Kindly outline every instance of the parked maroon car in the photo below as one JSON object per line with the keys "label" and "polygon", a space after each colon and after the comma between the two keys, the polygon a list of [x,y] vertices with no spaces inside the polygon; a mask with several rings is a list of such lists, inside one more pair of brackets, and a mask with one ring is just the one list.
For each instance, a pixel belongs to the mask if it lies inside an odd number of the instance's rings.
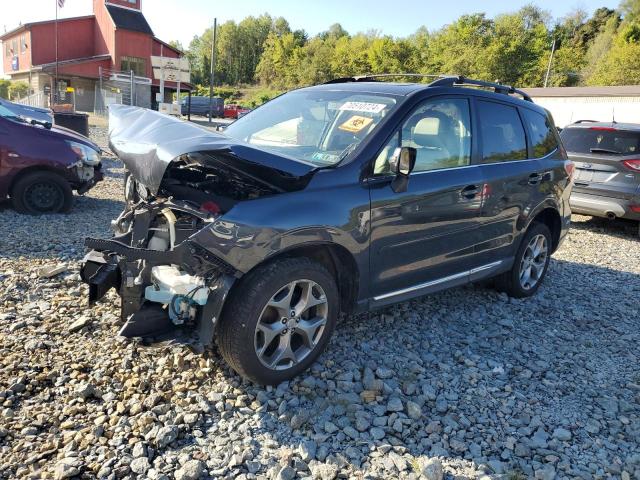
{"label": "parked maroon car", "polygon": [[19,212],[33,214],[65,212],[71,209],[73,202],[73,189],[82,195],[102,179],[100,148],[87,138],[66,128],[53,126],[49,123],[35,120],[30,121],[18,115],[4,106],[0,105],[0,200],[10,197],[14,208]]}

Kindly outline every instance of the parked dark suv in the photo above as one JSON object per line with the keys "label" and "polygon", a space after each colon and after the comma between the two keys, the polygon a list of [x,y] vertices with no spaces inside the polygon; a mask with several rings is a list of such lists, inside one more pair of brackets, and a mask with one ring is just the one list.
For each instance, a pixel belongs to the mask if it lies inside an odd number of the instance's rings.
{"label": "parked dark suv", "polygon": [[572,163],[568,161],[549,113],[514,88],[457,77],[443,77],[429,84],[375,82],[375,77],[359,77],[289,92],[253,111],[217,135],[190,124],[131,107],[111,107],[111,145],[130,171],[125,194],[129,204],[115,222],[116,236],[109,240],[87,238],[85,244],[92,249],[83,262],[82,277],[90,286],[90,302],[94,302],[113,286],[122,298],[122,335],[156,340],[176,335],[176,328],[208,345],[215,335],[222,355],[239,374],[259,383],[275,384],[305,370],[327,345],[339,312],[352,313],[388,305],[447,288],[495,276],[497,287],[516,297],[529,297],[541,286],[551,256],[568,231]]}
{"label": "parked dark suv", "polygon": [[640,125],[607,122],[579,121],[564,128],[561,137],[570,159],[575,162],[576,170],[575,184],[570,200],[572,210],[577,213],[613,219],[617,217],[640,221]]}

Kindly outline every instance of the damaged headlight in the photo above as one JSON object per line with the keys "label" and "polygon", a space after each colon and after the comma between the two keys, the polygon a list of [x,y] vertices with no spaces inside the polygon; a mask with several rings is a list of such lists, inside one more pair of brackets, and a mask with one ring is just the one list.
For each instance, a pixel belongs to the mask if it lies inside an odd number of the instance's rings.
{"label": "damaged headlight", "polygon": [[91,166],[95,166],[100,163],[101,159],[99,152],[88,146],[83,144],[71,141],[66,141],[70,147],[78,157],[78,158],[84,165]]}

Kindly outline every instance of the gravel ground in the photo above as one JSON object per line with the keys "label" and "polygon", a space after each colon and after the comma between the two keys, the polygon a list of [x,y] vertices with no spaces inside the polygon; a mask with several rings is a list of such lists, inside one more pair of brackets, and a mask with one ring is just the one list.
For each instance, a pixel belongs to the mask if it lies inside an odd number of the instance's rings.
{"label": "gravel ground", "polygon": [[[109,221],[119,213],[122,169],[114,159],[106,159],[107,180],[78,200],[72,214],[38,217],[18,216],[7,206],[0,206],[0,475],[4,478],[197,478],[399,478],[601,478],[640,479],[640,242],[624,226],[575,216],[573,229],[551,264],[547,280],[536,297],[522,302],[477,286],[451,290],[366,315],[346,318],[338,327],[327,351],[307,374],[273,389],[250,386],[227,368],[215,350],[199,356],[185,347],[140,345],[118,339],[118,299],[113,292],[95,308],[87,309],[87,290],[77,275],[84,235],[109,235]],[[41,274],[41,267],[63,265],[66,270],[48,279]],[[104,130],[93,128],[92,134],[104,146]]]}

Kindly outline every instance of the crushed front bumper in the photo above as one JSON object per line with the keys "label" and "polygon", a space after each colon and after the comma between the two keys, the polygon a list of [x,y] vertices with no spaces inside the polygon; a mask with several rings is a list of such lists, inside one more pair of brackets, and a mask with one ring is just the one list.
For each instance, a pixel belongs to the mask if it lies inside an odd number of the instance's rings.
{"label": "crushed front bumper", "polygon": [[102,165],[98,164],[97,166],[87,166],[77,167],[77,172],[78,180],[75,182],[74,187],[78,194],[81,195],[85,193],[95,186],[96,184],[104,179],[104,174],[102,171]]}
{"label": "crushed front bumper", "polygon": [[[113,287],[121,297],[121,319],[125,323],[119,334],[129,337],[143,337],[147,340],[167,340],[173,332],[197,334],[197,341],[205,346],[212,343],[216,323],[220,316],[227,296],[238,274],[228,265],[220,260],[203,247],[188,239],[177,245],[171,250],[161,251],[133,246],[143,244],[139,239],[146,238],[150,221],[157,207],[148,205],[144,208],[131,212],[132,222],[128,233],[108,239],[85,238],[85,244],[90,250],[83,260],[80,273],[83,281],[89,285],[89,305],[98,301]],[[176,265],[184,272],[204,278],[209,293],[205,305],[198,307],[194,320],[183,325],[172,323],[167,308],[145,298],[145,289],[153,284],[151,273],[153,267],[161,265]]]}

